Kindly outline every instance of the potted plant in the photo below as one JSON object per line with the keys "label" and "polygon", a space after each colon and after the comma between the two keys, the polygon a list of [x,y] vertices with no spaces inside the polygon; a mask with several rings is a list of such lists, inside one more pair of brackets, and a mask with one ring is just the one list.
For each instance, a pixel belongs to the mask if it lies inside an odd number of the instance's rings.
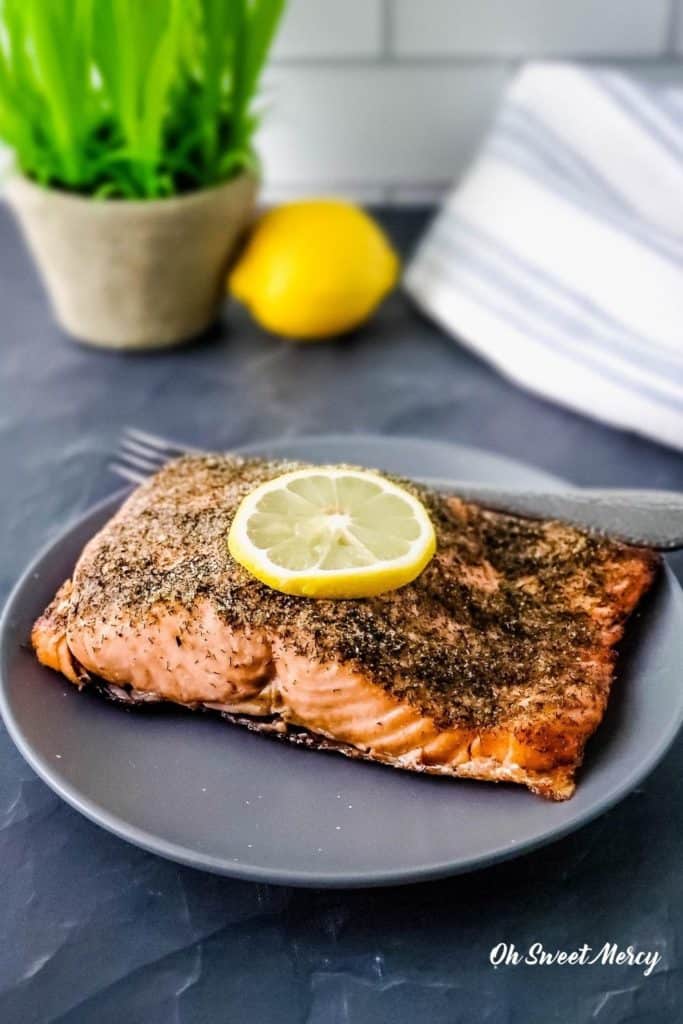
{"label": "potted plant", "polygon": [[257,187],[257,165],[251,142],[257,121],[252,107],[259,78],[286,0],[0,0],[0,139],[13,150],[16,171],[5,189],[45,282],[60,324],[71,334],[93,344],[136,349],[175,343],[199,334],[214,320],[225,291],[225,272],[235,244],[251,219]]}

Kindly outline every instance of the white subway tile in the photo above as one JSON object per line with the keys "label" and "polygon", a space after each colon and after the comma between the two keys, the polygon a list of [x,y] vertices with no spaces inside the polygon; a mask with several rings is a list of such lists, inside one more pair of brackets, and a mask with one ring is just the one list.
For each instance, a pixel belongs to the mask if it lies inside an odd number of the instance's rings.
{"label": "white subway tile", "polygon": [[275,59],[282,58],[368,57],[378,54],[381,48],[382,20],[381,0],[290,0],[273,52]]}
{"label": "white subway tile", "polygon": [[497,66],[431,67],[390,65],[380,66],[314,67],[275,67],[270,70],[265,89],[268,106],[259,140],[268,186],[289,187],[329,181],[342,188],[400,184],[404,182],[443,183],[459,175],[468,163],[493,113],[507,73]]}
{"label": "white subway tile", "polygon": [[406,56],[446,55],[470,55],[526,56],[543,55],[656,55],[666,47],[670,10],[669,0],[393,0],[393,36],[395,52]]}
{"label": "white subway tile", "polygon": [[260,195],[260,202],[266,206],[284,203],[306,198],[340,196],[364,205],[379,205],[393,201],[389,189],[382,185],[368,185],[363,183],[345,182],[335,182],[329,181],[308,181],[295,185],[281,185],[276,182],[270,183],[266,181]]}

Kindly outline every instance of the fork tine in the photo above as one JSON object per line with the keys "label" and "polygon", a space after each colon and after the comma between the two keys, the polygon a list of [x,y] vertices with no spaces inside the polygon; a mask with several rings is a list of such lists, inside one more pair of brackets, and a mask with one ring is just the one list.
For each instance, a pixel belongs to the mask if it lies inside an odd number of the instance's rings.
{"label": "fork tine", "polygon": [[145,458],[139,456],[134,453],[121,450],[115,454],[118,460],[149,475],[158,472],[168,460],[155,461]]}
{"label": "fork tine", "polygon": [[108,463],[108,469],[116,475],[130,482],[138,484],[143,483],[148,479],[150,474],[137,471],[117,461],[113,460]]}
{"label": "fork tine", "polygon": [[139,457],[158,466],[164,465],[172,456],[165,452],[157,451],[124,436],[121,438],[119,448],[119,455],[123,454],[126,458],[130,455]]}
{"label": "fork tine", "polygon": [[170,458],[190,452],[200,450],[190,446],[182,446],[160,436],[134,428],[125,428],[122,437],[128,438],[149,449],[166,454]]}
{"label": "fork tine", "polygon": [[141,483],[155,473],[170,460],[199,449],[189,447],[185,448],[154,434],[127,426],[122,432],[114,459],[109,465],[111,471],[133,482]]}

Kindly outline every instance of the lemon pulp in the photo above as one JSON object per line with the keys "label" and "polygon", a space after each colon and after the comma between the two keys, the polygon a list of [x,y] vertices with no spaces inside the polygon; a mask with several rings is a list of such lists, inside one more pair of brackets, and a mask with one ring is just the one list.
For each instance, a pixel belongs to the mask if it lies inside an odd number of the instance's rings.
{"label": "lemon pulp", "polygon": [[376,473],[344,467],[319,467],[290,472],[261,485],[244,498],[235,515],[228,537],[229,551],[236,560],[262,582],[285,593],[318,598],[357,598],[375,595],[405,585],[417,577],[435,553],[435,537],[432,524],[423,505],[412,494]]}

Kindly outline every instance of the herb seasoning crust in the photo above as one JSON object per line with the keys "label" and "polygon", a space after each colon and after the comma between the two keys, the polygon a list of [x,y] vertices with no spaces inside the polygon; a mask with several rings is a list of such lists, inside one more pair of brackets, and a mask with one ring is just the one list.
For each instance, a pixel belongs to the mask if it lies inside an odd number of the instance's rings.
{"label": "herb seasoning crust", "polygon": [[654,578],[658,556],[557,522],[506,516],[399,479],[426,506],[438,537],[436,555],[414,583],[376,597],[352,600],[314,600],[282,594],[260,583],[229,556],[227,533],[240,500],[256,486],[301,464],[208,455],[178,459],[133,493],[109,523],[87,545],[72,576],[34,628],[33,642],[40,659],[81,684],[93,683],[107,696],[126,702],[172,700],[196,708],[214,708],[234,720],[292,740],[421,771],[520,782],[544,796],[562,800],[571,794],[586,741],[603,718],[614,670],[615,650],[626,620]]}

